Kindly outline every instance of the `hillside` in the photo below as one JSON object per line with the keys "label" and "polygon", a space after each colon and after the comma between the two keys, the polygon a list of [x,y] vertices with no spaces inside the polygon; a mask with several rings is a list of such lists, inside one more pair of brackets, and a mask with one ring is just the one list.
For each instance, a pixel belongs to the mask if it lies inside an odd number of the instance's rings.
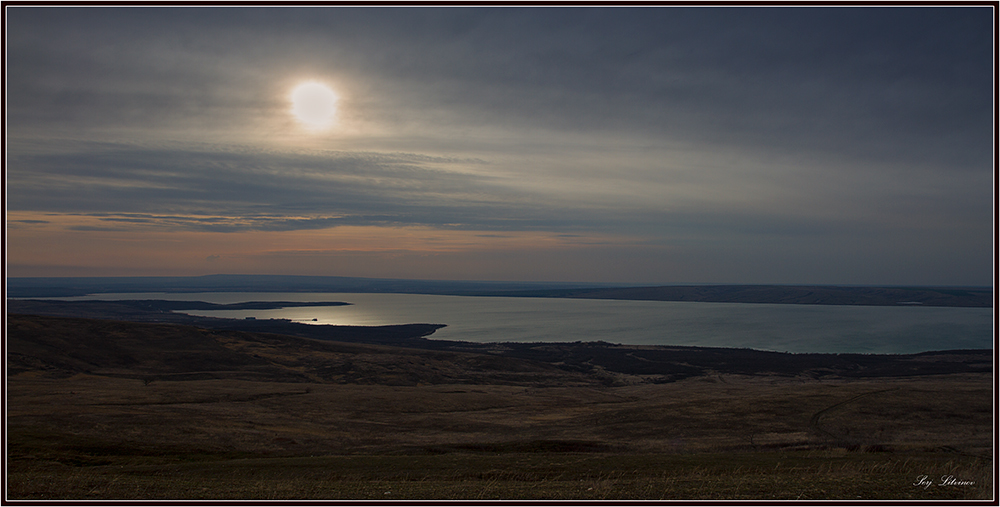
{"label": "hillside", "polygon": [[104,320],[19,315],[11,314],[7,323],[8,374],[32,372],[58,377],[68,377],[81,374],[137,379],[149,382],[168,379],[182,380],[223,378],[280,382],[381,384],[386,385],[448,384],[576,385],[597,383],[579,373],[569,372],[540,362],[480,354],[421,350],[375,345],[316,340],[285,335],[199,328],[180,325],[133,323]]}
{"label": "hillside", "polygon": [[[777,355],[778,361],[757,363],[752,351],[686,348],[633,348],[602,344],[526,344],[522,347],[479,346],[410,336],[402,347],[173,324],[8,314],[6,406],[8,500],[177,500],[626,499],[981,499],[990,497],[993,401],[989,351],[959,351],[895,357],[871,356],[866,363],[834,356],[814,358],[795,366],[795,355]],[[951,475],[963,484],[928,488],[913,487],[914,477]],[[836,369],[816,370],[823,361],[840,361]],[[415,348],[414,344],[433,344],[439,350]]]}

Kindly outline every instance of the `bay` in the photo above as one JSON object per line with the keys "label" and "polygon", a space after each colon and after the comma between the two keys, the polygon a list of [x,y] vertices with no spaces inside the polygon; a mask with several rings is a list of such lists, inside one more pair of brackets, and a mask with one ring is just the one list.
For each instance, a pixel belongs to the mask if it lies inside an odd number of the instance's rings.
{"label": "bay", "polygon": [[100,294],[67,299],[150,299],[193,300],[221,303],[252,301],[314,301],[349,302],[351,306],[285,308],[264,310],[184,311],[193,315],[230,318],[279,318],[311,324],[352,325],[366,326],[417,323],[447,324],[428,338],[480,342],[558,342],[595,341],[639,345],[675,345],[742,348],[801,353],[877,353],[904,354],[935,350],[993,348],[993,309],[987,308],[855,306],[641,301],[424,295],[419,294],[230,292],[226,293],[142,293]]}

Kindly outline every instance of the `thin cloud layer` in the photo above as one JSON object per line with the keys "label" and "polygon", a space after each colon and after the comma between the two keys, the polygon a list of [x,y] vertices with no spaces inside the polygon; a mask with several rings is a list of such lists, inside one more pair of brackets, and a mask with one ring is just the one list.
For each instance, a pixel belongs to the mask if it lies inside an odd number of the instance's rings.
{"label": "thin cloud layer", "polygon": [[[465,232],[482,241],[477,256],[451,260],[466,278],[481,258],[484,272],[507,279],[543,277],[546,265],[555,279],[584,276],[596,281],[988,284],[992,270],[993,11],[990,7],[778,8],[377,8],[303,7],[237,8],[7,7],[7,226],[12,244],[63,231],[132,235],[134,255],[141,259],[143,234],[290,234],[366,228],[383,231],[386,242],[407,228]],[[306,79],[325,82],[341,96],[335,127],[310,133],[289,114],[289,90]],[[481,252],[503,235],[521,238],[581,238],[576,243],[540,242],[537,267],[511,266]],[[381,263],[355,260],[353,275],[427,277],[441,268],[387,257]],[[14,255],[9,266],[26,274],[45,274],[46,267]],[[558,273],[558,263],[541,261],[555,244],[574,272]],[[614,243],[634,267],[606,269]],[[299,249],[291,243],[283,251],[308,251],[318,259],[335,257],[336,248]],[[263,262],[245,265],[259,272],[287,272],[288,266]],[[60,270],[114,270],[65,259]],[[203,273],[211,266],[178,264],[172,273]],[[802,265],[786,276],[780,266]]]}

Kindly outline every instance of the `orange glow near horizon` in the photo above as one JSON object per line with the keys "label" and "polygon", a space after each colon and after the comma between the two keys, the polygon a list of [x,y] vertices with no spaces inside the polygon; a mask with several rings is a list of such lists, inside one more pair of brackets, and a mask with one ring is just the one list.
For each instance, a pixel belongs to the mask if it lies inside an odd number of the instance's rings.
{"label": "orange glow near horizon", "polygon": [[563,236],[550,232],[515,232],[448,230],[420,226],[408,227],[347,226],[324,229],[280,231],[205,232],[171,229],[159,224],[107,221],[106,217],[17,212],[8,214],[8,276],[138,276],[195,275],[221,273],[296,274],[321,274],[351,276],[400,277],[399,273],[386,271],[388,264],[441,264],[436,273],[416,274],[409,277],[440,276],[448,263],[441,259],[485,255],[504,257],[530,256],[530,252],[548,252],[585,248],[593,245],[622,244],[624,238]]}

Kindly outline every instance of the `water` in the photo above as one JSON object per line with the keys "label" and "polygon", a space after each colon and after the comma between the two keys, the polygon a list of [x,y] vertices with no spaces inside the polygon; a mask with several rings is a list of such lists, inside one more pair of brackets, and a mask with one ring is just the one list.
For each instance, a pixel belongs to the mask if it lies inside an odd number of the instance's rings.
{"label": "water", "polygon": [[447,324],[430,338],[479,342],[558,342],[591,341],[646,345],[678,345],[749,348],[773,351],[839,353],[913,353],[932,350],[993,348],[992,308],[894,307],[596,300],[576,299],[477,297],[401,294],[333,293],[131,293],[93,295],[70,299],[151,299],[196,300],[220,303],[251,301],[348,301],[352,306],[290,308],[267,310],[186,311],[193,315],[232,318],[282,318],[313,324],[352,325],[379,325],[417,323]]}

